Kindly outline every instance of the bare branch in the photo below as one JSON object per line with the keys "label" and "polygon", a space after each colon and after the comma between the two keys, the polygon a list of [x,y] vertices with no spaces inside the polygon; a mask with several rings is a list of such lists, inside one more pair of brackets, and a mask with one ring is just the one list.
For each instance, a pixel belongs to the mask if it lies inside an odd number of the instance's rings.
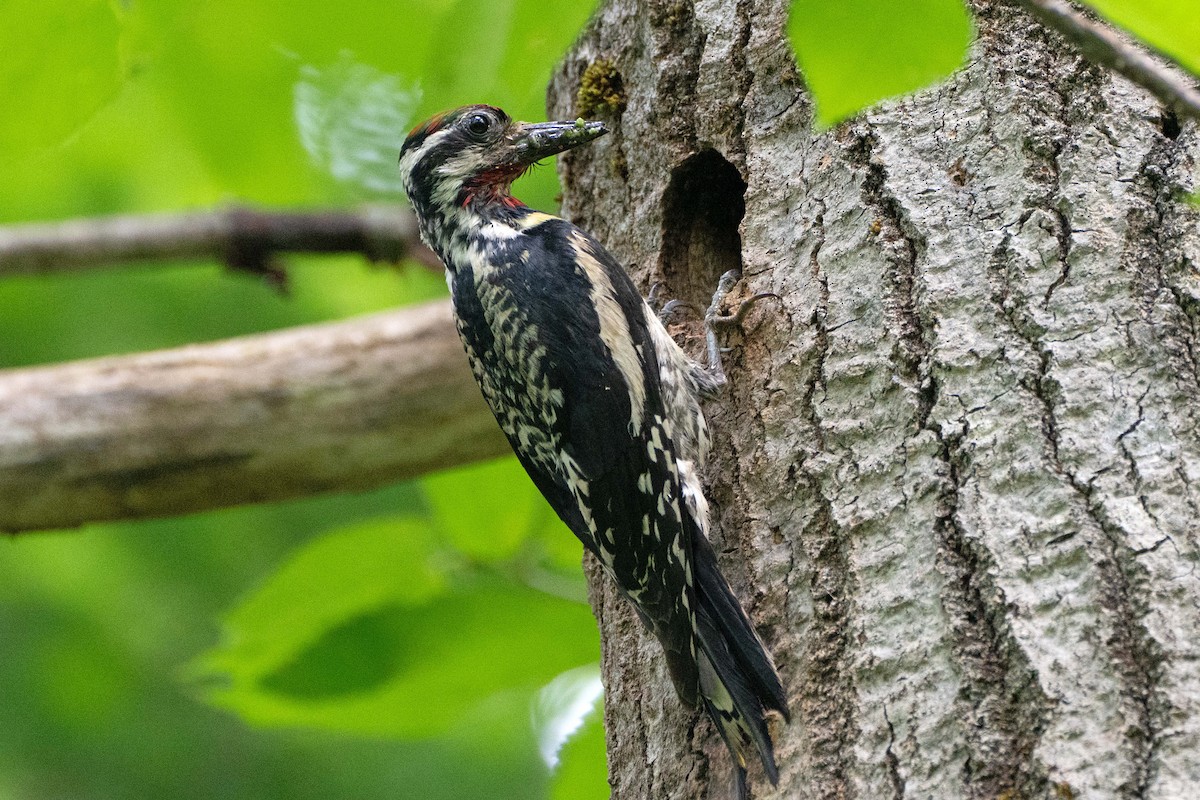
{"label": "bare branch", "polygon": [[94,521],[168,516],[253,502],[272,501],[320,492],[368,489],[435,470],[511,452],[474,384],[453,328],[449,304],[443,301],[395,312],[173,350],[0,372],[0,532],[68,527]]}
{"label": "bare branch", "polygon": [[1109,27],[1092,20],[1064,0],[1016,0],[1019,5],[1048,27],[1060,33],[1075,45],[1084,56],[1094,63],[1108,67],[1151,92],[1169,108],[1183,115],[1200,120],[1200,93],[1191,81],[1137,47]]}
{"label": "bare branch", "polygon": [[358,252],[373,261],[397,262],[407,256],[440,270],[438,259],[419,241],[415,218],[404,206],[370,205],[349,211],[270,212],[241,207],[180,214],[119,216],[0,227],[0,276],[80,270],[134,261],[207,258],[221,260],[233,267],[255,271],[267,270],[272,254],[283,252]]}

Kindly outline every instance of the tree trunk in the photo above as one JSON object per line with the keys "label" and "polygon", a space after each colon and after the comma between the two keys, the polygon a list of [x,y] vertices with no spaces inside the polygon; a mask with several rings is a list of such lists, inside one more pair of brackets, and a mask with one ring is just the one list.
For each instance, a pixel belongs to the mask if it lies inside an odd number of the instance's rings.
{"label": "tree trunk", "polygon": [[[576,117],[578,88],[604,78],[618,107],[592,114],[611,121],[614,133],[566,159],[566,214],[598,236],[647,288],[702,308],[724,269],[742,267],[746,292],[774,292],[727,341],[730,386],[707,410],[717,438],[706,478],[714,504],[714,541],[727,574],[777,660],[791,699],[794,720],[777,738],[782,779],[775,790],[753,770],[755,798],[1184,798],[1200,792],[1200,488],[1200,432],[1194,410],[1200,393],[1200,244],[1196,209],[1186,205],[1200,148],[1195,124],[1180,125],[1139,89],[1079,59],[1063,42],[1008,6],[978,2],[979,41],[966,68],[947,84],[878,108],[827,132],[818,132],[784,32],[787,3],[777,0],[608,0],[559,70],[549,92],[552,117]],[[593,600],[603,633],[609,758],[614,800],[728,797],[729,761],[711,726],[674,696],[659,647],[593,567]],[[679,334],[700,345],[694,323]]]}

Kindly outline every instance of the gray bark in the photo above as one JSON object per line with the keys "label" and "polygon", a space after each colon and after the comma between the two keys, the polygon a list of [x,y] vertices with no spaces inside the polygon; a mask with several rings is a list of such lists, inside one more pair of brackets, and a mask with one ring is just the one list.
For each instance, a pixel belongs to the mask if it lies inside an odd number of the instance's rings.
{"label": "gray bark", "polygon": [[440,301],[393,312],[171,350],[0,372],[0,531],[12,532],[72,526],[95,521],[170,516],[252,502],[276,501],[320,492],[368,489],[443,468],[512,452],[477,390],[454,331],[449,302]]}
{"label": "gray bark", "polygon": [[[1194,186],[1200,139],[1195,124],[1178,125],[1142,90],[1087,63],[1024,14],[987,2],[977,4],[980,39],[966,68],[945,85],[884,105],[830,131],[818,133],[784,33],[786,4],[780,0],[608,1],[564,62],[550,87],[551,116],[572,119],[581,76],[590,65],[609,58],[624,79],[625,106],[608,114],[614,133],[565,161],[566,214],[598,236],[642,283],[701,308],[723,270],[741,265],[747,290],[781,296],[755,307],[727,360],[730,389],[708,409],[717,438],[708,475],[723,566],[774,654],[789,691],[795,720],[778,737],[782,781],[774,790],[758,775],[755,798],[1186,798],[1200,792],[1200,490],[1200,435],[1194,410],[1200,391],[1200,240],[1196,210],[1180,200]],[[593,600],[602,629],[610,769],[614,800],[726,797],[730,774],[724,749],[703,716],[681,706],[670,687],[659,648],[593,567]]]}

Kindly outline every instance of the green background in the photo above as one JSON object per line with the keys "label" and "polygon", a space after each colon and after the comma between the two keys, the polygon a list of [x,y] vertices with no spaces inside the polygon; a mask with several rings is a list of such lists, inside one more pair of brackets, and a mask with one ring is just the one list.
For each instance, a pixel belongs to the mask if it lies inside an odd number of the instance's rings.
{"label": "green background", "polygon": [[[224,511],[180,519],[8,537],[0,547],[0,800],[34,798],[601,798],[607,796],[600,715],[594,712],[599,637],[586,600],[578,543],[548,510],[514,461],[505,460],[370,493]],[[268,207],[320,207],[399,199],[394,160],[407,129],[432,112],[468,102],[494,102],[522,119],[541,119],[549,72],[591,13],[591,0],[479,2],[154,1],[6,0],[0,3],[0,223],[213,207],[233,200]],[[365,313],[444,295],[443,277],[421,266],[370,267],[357,257],[289,258],[290,297],[212,263],[135,266],[66,276],[0,279],[0,368],[159,348]],[[519,197],[551,211],[557,189],[553,169],[545,166],[517,185]],[[587,722],[552,768],[556,730],[588,709]]]}

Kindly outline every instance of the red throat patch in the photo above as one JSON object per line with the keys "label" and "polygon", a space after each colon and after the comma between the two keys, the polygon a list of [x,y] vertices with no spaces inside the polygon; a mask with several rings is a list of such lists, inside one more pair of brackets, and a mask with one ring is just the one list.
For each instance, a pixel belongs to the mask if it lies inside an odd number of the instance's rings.
{"label": "red throat patch", "polygon": [[475,176],[467,185],[467,189],[462,205],[465,206],[477,199],[483,199],[489,202],[498,202],[509,207],[518,207],[524,204],[510,194],[509,190],[513,181],[520,177],[529,168],[525,165],[515,164],[492,169]]}

